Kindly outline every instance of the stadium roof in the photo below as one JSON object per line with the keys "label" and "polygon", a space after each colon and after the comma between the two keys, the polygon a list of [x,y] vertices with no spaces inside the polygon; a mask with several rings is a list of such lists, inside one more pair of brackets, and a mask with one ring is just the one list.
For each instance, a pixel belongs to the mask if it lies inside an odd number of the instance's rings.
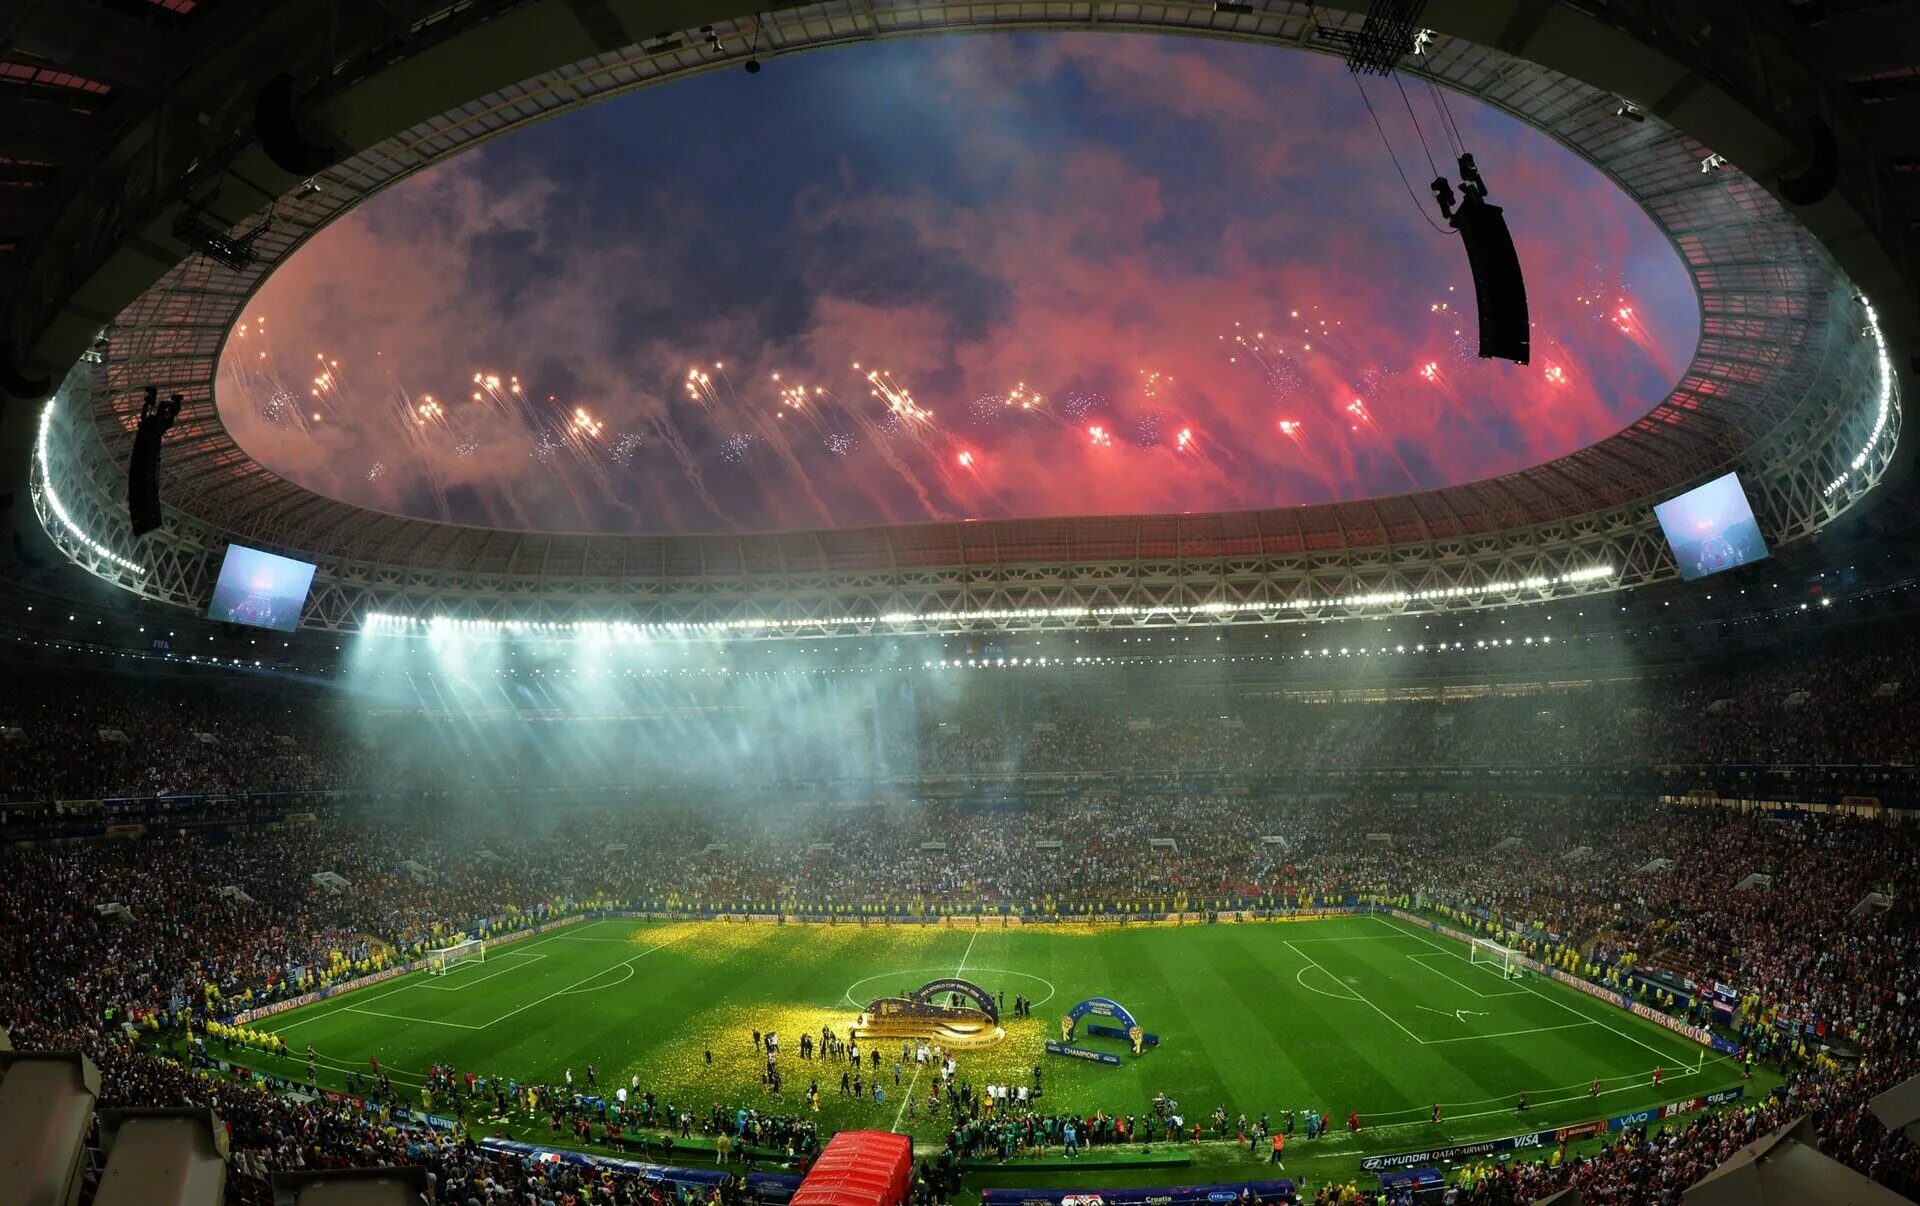
{"label": "stadium roof", "polygon": [[[0,91],[22,120],[0,122],[0,174],[22,168],[0,249],[9,277],[5,389],[25,398],[66,376],[45,422],[13,406],[0,445],[20,481],[34,448],[46,449],[31,494],[50,536],[83,567],[148,597],[199,607],[229,538],[319,561],[310,626],[353,629],[371,612],[754,625],[775,617],[796,633],[887,616],[989,616],[989,626],[1106,617],[1277,619],[1392,608],[1487,605],[1658,580],[1674,572],[1646,509],[1652,499],[1737,466],[1776,542],[1811,534],[1859,499],[1890,465],[1899,423],[1883,345],[1913,347],[1912,152],[1897,114],[1916,69],[1884,64],[1904,44],[1894,6],[1793,5],[1793,15],[1707,3],[1433,3],[1426,17],[1441,35],[1413,69],[1534,123],[1608,172],[1671,235],[1702,296],[1702,342],[1674,394],[1628,430],[1574,455],[1487,482],[1364,502],[1234,514],[992,522],[749,536],[572,536],[494,531],[384,515],[314,494],[268,472],[226,435],[210,398],[225,333],[264,274],[322,225],[374,191],[499,132],[605,95],[764,55],[877,38],[993,28],[1092,28],[1183,33],[1315,49],[1322,26],[1357,26],[1359,4],[1270,4],[1236,15],[1205,5],[1032,0],[979,3],[811,3],[755,18],[718,3],[687,4],[668,24],[721,32],[722,54],[623,0],[534,0],[347,7],[334,26],[302,6],[115,2],[105,39],[73,15],[109,5],[31,4],[0,36]],[[190,402],[165,451],[168,528],[136,546],[118,504],[140,387],[152,380],[183,390]],[[266,76],[284,67],[305,108],[282,128],[280,154],[317,151],[310,179],[277,166],[258,142]],[[259,228],[256,263],[237,272],[190,254],[173,231],[190,198],[199,217],[233,235]],[[1822,160],[1835,163],[1835,188],[1819,190]],[[1624,99],[1648,119],[1615,116]]]}

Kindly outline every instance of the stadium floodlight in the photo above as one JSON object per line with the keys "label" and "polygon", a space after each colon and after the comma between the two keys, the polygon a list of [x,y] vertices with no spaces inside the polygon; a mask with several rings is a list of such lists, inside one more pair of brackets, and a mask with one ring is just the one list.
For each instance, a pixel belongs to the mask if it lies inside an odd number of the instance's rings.
{"label": "stadium floodlight", "polygon": [[693,640],[736,633],[801,634],[825,628],[893,629],[908,630],[944,624],[1025,621],[1182,620],[1232,624],[1236,617],[1325,608],[1347,610],[1383,608],[1551,592],[1559,587],[1580,586],[1616,577],[1613,565],[1601,564],[1550,576],[1534,576],[1420,590],[1380,590],[1344,596],[1298,596],[1282,600],[1211,601],[1194,604],[1119,605],[1103,607],[992,608],[795,618],[758,617],[732,620],[655,622],[496,620],[437,615],[424,618],[388,612],[368,612],[361,630],[371,635],[497,638],[573,639],[586,636],[641,643],[657,640]]}
{"label": "stadium floodlight", "polygon": [[430,1191],[426,1170],[420,1167],[388,1168],[340,1170],[325,1172],[277,1172],[272,1175],[273,1206],[418,1206]]}
{"label": "stadium floodlight", "polygon": [[128,1109],[100,1112],[101,1146],[107,1157],[94,1206],[218,1206],[224,1199],[229,1143],[227,1127],[212,1109]]}
{"label": "stadium floodlight", "polygon": [[0,1165],[0,1203],[65,1203],[76,1199],[86,1148],[86,1141],[100,1087],[100,1075],[90,1059],[80,1052],[36,1052],[0,1051],[0,1149],[10,1154]]}
{"label": "stadium floodlight", "polygon": [[1890,1130],[1901,1131],[1911,1141],[1920,1141],[1920,1076],[1914,1076],[1870,1099],[1869,1108],[1878,1120]]}

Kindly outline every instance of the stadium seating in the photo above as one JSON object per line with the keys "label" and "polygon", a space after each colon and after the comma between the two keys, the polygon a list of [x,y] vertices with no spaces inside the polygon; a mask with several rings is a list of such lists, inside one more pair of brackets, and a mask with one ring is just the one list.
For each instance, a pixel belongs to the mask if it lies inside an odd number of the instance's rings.
{"label": "stadium seating", "polygon": [[[317,696],[283,695],[270,712],[255,689],[103,678],[62,698],[23,682],[0,701],[2,781],[22,803],[0,813],[0,836],[102,835],[113,818],[141,818],[122,839],[0,848],[0,1019],[25,1051],[81,1050],[98,1066],[100,1108],[212,1108],[225,1125],[228,1201],[267,1203],[274,1172],[379,1167],[419,1168],[440,1202],[569,1194],[594,1177],[596,1201],[662,1204],[639,1177],[529,1159],[380,1120],[377,1104],[282,1093],[278,1084],[209,1077],[205,1063],[229,1043],[204,1021],[406,959],[483,918],[541,919],[591,900],[640,908],[671,897],[758,901],[796,885],[813,897],[885,911],[905,900],[1046,915],[1175,898],[1204,907],[1366,896],[1406,899],[1463,919],[1497,917],[1587,951],[1584,973],[1600,979],[1650,967],[1700,983],[1737,980],[1752,993],[1731,1024],[1790,1074],[1778,1095],[1692,1121],[1632,1130],[1594,1155],[1553,1167],[1522,1162],[1468,1169],[1459,1201],[1515,1203],[1573,1185],[1592,1201],[1664,1203],[1744,1144],[1809,1113],[1821,1148],[1883,1184],[1913,1192],[1920,1154],[1871,1115],[1867,1101],[1920,1069],[1920,907],[1906,886],[1920,869],[1920,837],[1880,820],[1658,801],[1599,778],[1554,780],[1550,793],[1468,776],[1454,788],[1290,787],[1276,768],[1538,763],[1644,765],[1657,756],[1725,767],[1817,763],[1773,781],[1869,791],[1879,764],[1909,759],[1920,727],[1900,692],[1875,694],[1911,651],[1896,641],[1881,655],[1447,703],[1242,701],[1239,728],[1178,714],[1163,700],[1147,726],[1119,725],[1102,704],[1035,692],[1024,705],[933,709],[911,729],[911,759],[929,776],[1001,766],[991,797],[891,787],[852,807],[803,778],[819,768],[800,753],[777,815],[752,811],[754,796],[652,800],[643,811],[590,798],[444,813],[255,791],[366,784],[384,765]],[[930,1201],[953,1188],[962,1161],[993,1156],[986,1134],[954,1133],[951,1164],[923,1167],[914,1193]],[[755,1115],[755,1151],[804,1155],[819,1143],[801,1119]],[[1848,1056],[1843,1062],[1803,1060],[1776,1028],[1785,1019],[1810,1026]],[[213,743],[99,745],[98,729],[149,730],[210,732]],[[79,1175],[107,1201],[116,1147],[99,1135]],[[730,1102],[685,1118],[686,1150],[728,1125]],[[166,789],[215,794],[98,808],[70,801]],[[1090,771],[1085,781],[1027,793],[1019,772]],[[331,892],[314,881],[322,870],[352,886]],[[1780,708],[1789,691],[1807,691],[1811,704]],[[1750,892],[1732,886],[1757,872],[1770,878]]]}

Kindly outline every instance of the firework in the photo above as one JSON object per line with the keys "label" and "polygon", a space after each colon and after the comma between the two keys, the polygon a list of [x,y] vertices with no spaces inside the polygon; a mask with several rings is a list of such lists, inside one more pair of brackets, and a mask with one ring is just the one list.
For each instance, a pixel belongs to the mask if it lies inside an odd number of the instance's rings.
{"label": "firework", "polygon": [[1296,359],[1276,345],[1270,344],[1264,330],[1248,335],[1237,321],[1232,335],[1222,334],[1218,339],[1229,344],[1228,362],[1234,364],[1245,363],[1259,372],[1275,401],[1290,401],[1305,387],[1305,377]]}
{"label": "firework", "polygon": [[623,467],[631,467],[644,442],[639,434],[632,432],[622,432],[615,437],[609,448],[609,459]]}
{"label": "firework", "polygon": [[720,443],[722,460],[732,464],[738,464],[748,455],[755,437],[751,433],[737,432],[729,435]]}
{"label": "firework", "polygon": [[385,463],[380,461],[375,461],[370,467],[367,473],[366,477],[368,481],[374,481],[383,476],[387,472],[387,467]]}
{"label": "firework", "polygon": [[1135,445],[1143,449],[1150,449],[1160,446],[1164,418],[1159,412],[1149,412],[1142,415],[1136,420],[1134,438]]}
{"label": "firework", "polygon": [[1549,384],[1556,386],[1564,386],[1569,383],[1565,369],[1557,363],[1550,363],[1545,368],[1544,375]]}
{"label": "firework", "polygon": [[568,435],[577,440],[597,440],[603,430],[603,424],[584,407],[576,406],[573,411],[568,423],[567,430]]}
{"label": "firework", "polygon": [[1192,449],[1194,437],[1190,427],[1183,427],[1175,436],[1175,449],[1180,452],[1187,452]]}
{"label": "firework", "polygon": [[299,400],[290,392],[283,388],[274,390],[261,405],[262,416],[269,422],[280,425],[297,425],[301,419]]}
{"label": "firework", "polygon": [[824,438],[823,443],[828,452],[836,456],[846,456],[854,452],[858,444],[854,437],[842,432],[830,432]]}
{"label": "firework", "polygon": [[1104,405],[1106,400],[1102,394],[1076,391],[1066,395],[1061,408],[1068,419],[1077,422],[1084,418],[1089,412]]}
{"label": "firework", "polygon": [[[933,412],[920,406],[907,388],[901,385],[887,371],[875,369],[866,371],[865,378],[871,387],[870,395],[883,401],[889,413],[901,424],[931,421]],[[860,365],[856,363],[853,367],[859,371]]]}
{"label": "firework", "polygon": [[1093,425],[1087,429],[1090,442],[1094,447],[1110,447],[1112,443],[1112,435],[1104,425]]}

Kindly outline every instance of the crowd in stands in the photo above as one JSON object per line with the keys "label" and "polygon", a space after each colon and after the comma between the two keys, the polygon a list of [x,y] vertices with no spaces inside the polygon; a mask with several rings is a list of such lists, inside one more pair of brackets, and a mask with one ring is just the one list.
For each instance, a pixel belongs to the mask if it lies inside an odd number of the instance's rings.
{"label": "crowd in stands", "polygon": [[0,696],[0,800],[48,800],[247,791],[480,786],[683,779],[746,785],[871,782],[943,775],[1214,772],[1268,775],[1303,769],[1383,767],[1913,764],[1920,759],[1920,712],[1901,676],[1920,654],[1920,636],[1785,661],[1642,677],[1521,679],[1494,680],[1473,689],[1339,689],[1337,678],[1287,691],[1189,681],[1154,690],[1094,689],[1037,671],[959,671],[914,682],[887,675],[852,686],[826,674],[584,679],[559,671],[512,707],[493,682],[470,698],[453,689],[399,700],[377,690],[242,679],[22,678]]}
{"label": "crowd in stands", "polygon": [[[1490,1174],[1471,1201],[1502,1201],[1546,1176],[1680,1184],[1787,1109],[1814,1108],[1831,1150],[1892,1180],[1920,1175],[1912,1150],[1881,1135],[1860,1111],[1864,1093],[1889,1085],[1920,1050],[1920,922],[1908,886],[1920,868],[1920,841],[1886,822],[1738,814],[1718,807],[1464,795],[1444,798],[1123,797],[1106,790],[1013,809],[903,803],[796,810],[769,818],[694,806],[465,816],[455,826],[404,816],[343,816],[303,825],[235,828],[220,835],[13,848],[0,853],[0,1014],[17,1046],[91,1050],[108,1072],[108,1103],[145,1102],[163,1084],[169,1099],[202,1091],[202,1081],[127,1048],[126,1037],[208,1011],[227,1012],[369,970],[476,926],[508,927],[588,907],[728,906],[764,895],[792,907],[838,907],[898,918],[956,906],[1047,915],[1075,900],[1121,918],[1128,909],[1319,903],[1353,894],[1387,895],[1498,925],[1509,939],[1589,944],[1600,967],[1640,966],[1740,987],[1748,1032],[1783,1024],[1858,1052],[1869,1071],[1852,1082],[1833,1068],[1809,1074],[1789,1102],[1621,1143],[1567,1171]],[[261,1136],[235,1168],[298,1167],[297,1159],[431,1158],[448,1182],[475,1175],[493,1156],[449,1154],[443,1144],[325,1103],[288,1104],[271,1095],[223,1084],[205,1090]],[[1851,916],[1863,896],[1893,887],[1891,907]],[[334,892],[311,878],[330,869],[351,886]],[[781,885],[807,884],[816,901],[781,896]],[[1734,885],[1757,871],[1772,880],[1743,892]],[[1667,870],[1635,873],[1654,858],[1672,860]]]}
{"label": "crowd in stands", "polygon": [[[27,800],[346,787],[483,773],[529,783],[618,749],[737,750],[729,792],[658,788],[645,800],[565,806],[341,801],[288,821],[271,805],[186,804],[124,840],[0,845],[0,1019],[18,1048],[87,1050],[102,1067],[104,1105],[214,1104],[232,1129],[237,1193],[275,1169],[401,1163],[430,1169],[439,1202],[606,1201],[668,1206],[658,1186],[505,1156],[395,1121],[391,1095],[371,1088],[352,1101],[305,1097],[199,1074],[134,1043],[403,961],[457,933],[499,931],[591,909],[793,911],[864,924],[957,912],[1042,916],[1303,906],[1361,896],[1426,908],[1523,946],[1583,952],[1577,970],[1615,982],[1627,968],[1738,988],[1738,1027],[1793,1073],[1774,1098],[1621,1138],[1592,1157],[1479,1168],[1454,1192],[1462,1203],[1515,1203],[1568,1184],[1616,1206],[1666,1202],[1746,1140],[1810,1111],[1826,1151],[1908,1193],[1920,1181],[1920,1156],[1864,1112],[1866,1098],[1920,1069],[1920,837],[1882,821],[1655,803],[1627,792],[1548,796],[1317,786],[1304,795],[1263,776],[1281,766],[1903,762],[1913,759],[1920,723],[1897,683],[1909,641],[1879,656],[1390,703],[1298,695],[1246,695],[1197,707],[1172,693],[1090,700],[1047,688],[927,694],[907,709],[880,689],[832,703],[854,737],[822,752],[819,727],[788,714],[733,716],[692,695],[583,729],[395,713],[368,720],[316,689],[272,702],[252,683],[11,682],[0,702],[0,793]],[[1247,778],[1046,780],[972,794],[917,792],[910,777],[1118,771],[1248,771]],[[965,1155],[1064,1139],[1065,1119],[1051,1114],[955,1127]],[[888,785],[797,794],[793,806],[757,809],[753,784],[830,780],[855,763]],[[0,842],[47,824],[65,811],[0,812]],[[727,1130],[723,1114],[682,1108],[694,1130]],[[799,1135],[772,1114],[755,1117],[759,1138]],[[1845,1061],[1789,1059],[1831,1042]]]}
{"label": "crowd in stands", "polygon": [[1445,1200],[1448,1206],[1522,1206],[1572,1186],[1586,1201],[1630,1206],[1664,1206],[1681,1201],[1682,1192],[1733,1156],[1738,1150],[1802,1116],[1811,1115],[1821,1149],[1868,1176],[1910,1197],[1920,1190],[1920,1152],[1898,1132],[1883,1127],[1864,1105],[1873,1094],[1920,1071],[1920,1063],[1906,1057],[1871,1073],[1836,1073],[1798,1077],[1764,1100],[1698,1116],[1688,1122],[1631,1128],[1593,1155],[1581,1158],[1509,1162],[1489,1161],[1466,1168]]}

